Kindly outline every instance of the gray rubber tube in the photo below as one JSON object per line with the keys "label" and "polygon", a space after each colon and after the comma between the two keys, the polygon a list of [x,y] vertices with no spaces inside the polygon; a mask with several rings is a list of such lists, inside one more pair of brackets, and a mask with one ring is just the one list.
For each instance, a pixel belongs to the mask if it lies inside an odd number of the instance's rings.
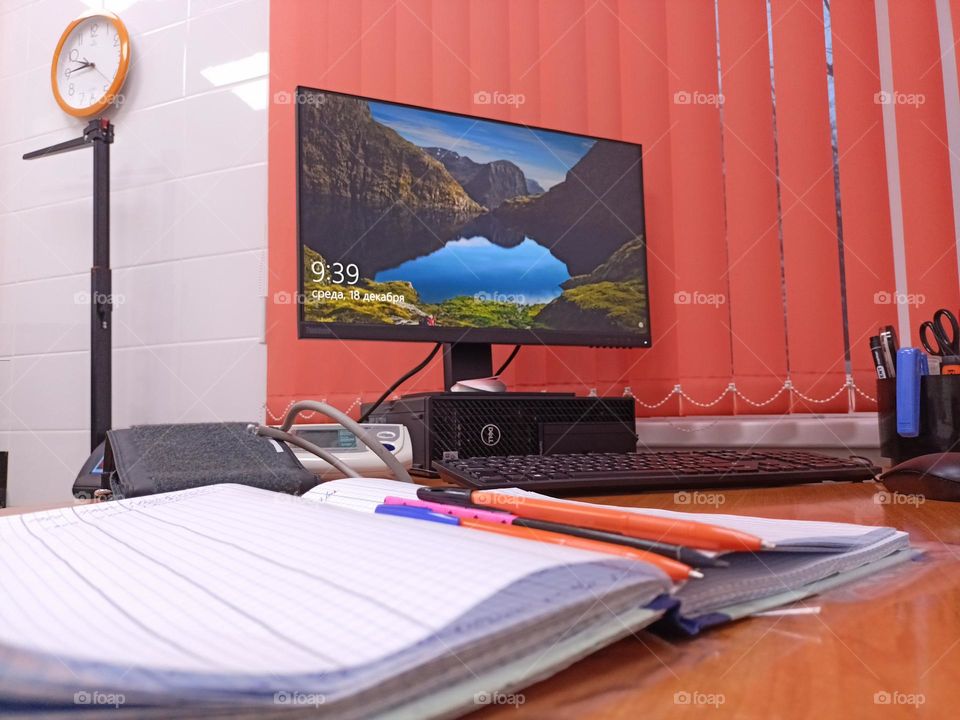
{"label": "gray rubber tube", "polygon": [[382,460],[397,480],[412,483],[412,479],[407,471],[391,452],[386,449],[378,440],[360,426],[357,422],[341,411],[321,401],[305,400],[293,404],[288,410],[280,429],[285,432],[289,431],[297,417],[302,411],[313,411],[321,413],[336,421],[352,432],[373,452]]}

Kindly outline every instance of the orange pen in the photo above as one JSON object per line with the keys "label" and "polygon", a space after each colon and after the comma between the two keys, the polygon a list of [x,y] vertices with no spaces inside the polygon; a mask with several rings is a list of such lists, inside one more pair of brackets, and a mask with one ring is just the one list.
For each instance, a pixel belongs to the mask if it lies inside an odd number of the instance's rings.
{"label": "orange pen", "polygon": [[692,578],[703,578],[702,574],[685,564],[657,554],[608,543],[547,531],[464,518],[459,518],[460,526],[524,539],[550,543],[617,556],[654,565],[663,571],[674,581],[680,581]]}
{"label": "orange pen", "polygon": [[445,487],[441,488],[420,488],[417,495],[422,500],[460,505],[472,504],[510,512],[517,516],[618,533],[629,536],[712,551],[759,551],[774,548],[773,544],[753,535],[701,522],[644,515],[607,507],[579,505],[483,490],[473,491],[466,488]]}

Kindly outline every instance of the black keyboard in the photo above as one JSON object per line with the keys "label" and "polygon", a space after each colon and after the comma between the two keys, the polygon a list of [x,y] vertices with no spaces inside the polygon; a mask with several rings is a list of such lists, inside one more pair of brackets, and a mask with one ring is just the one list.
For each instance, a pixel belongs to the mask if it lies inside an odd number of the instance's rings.
{"label": "black keyboard", "polygon": [[781,485],[828,481],[860,481],[872,479],[881,471],[865,459],[841,458],[798,450],[694,450],[690,451],[656,451],[633,453],[600,453],[477,457],[432,463],[443,479],[458,485],[481,489],[515,487],[531,490],[596,490],[606,488],[628,490],[681,489],[759,485]]}

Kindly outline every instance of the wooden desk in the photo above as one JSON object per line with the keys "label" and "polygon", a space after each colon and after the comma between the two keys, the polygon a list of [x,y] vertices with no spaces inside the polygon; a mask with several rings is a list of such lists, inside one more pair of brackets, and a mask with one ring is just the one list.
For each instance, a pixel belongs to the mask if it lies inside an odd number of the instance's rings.
{"label": "wooden desk", "polygon": [[[782,518],[842,521],[893,526],[910,532],[913,543],[927,552],[927,559],[888,571],[885,589],[877,595],[873,579],[835,589],[797,604],[823,607],[819,615],[749,618],[691,639],[665,639],[644,631],[600,651],[547,680],[522,691],[523,705],[488,706],[469,716],[472,720],[622,720],[696,717],[701,718],[846,720],[852,718],[956,718],[960,707],[960,504],[929,501],[921,505],[877,503],[874,498],[880,487],[873,483],[723,491],[721,505],[678,503],[672,493],[583,497],[589,501],[710,512],[726,512]],[[876,704],[876,693],[903,701],[922,694],[923,705]],[[1,515],[45,508],[2,509]]]}
{"label": "wooden desk", "polygon": [[[695,717],[748,719],[805,718],[824,720],[856,718],[944,718],[960,716],[960,504],[929,501],[923,504],[880,504],[873,498],[881,487],[873,483],[843,483],[779,488],[724,491],[722,506],[678,504],[672,493],[587,497],[577,499],[635,506],[893,526],[908,531],[914,544],[928,552],[927,559],[891,570],[887,591],[868,595],[871,580],[838,588],[797,604],[823,607],[819,615],[749,618],[689,640],[666,640],[645,631],[600,651],[547,680],[523,690],[523,705],[489,706],[469,717],[476,720],[545,718],[622,720]],[[888,693],[891,704],[875,703],[876,693]],[[923,695],[920,706],[904,704],[918,693]]]}
{"label": "wooden desk", "polygon": [[[0,517],[50,510],[66,507],[68,503],[61,502],[57,503],[50,503],[28,506],[21,506],[4,508],[0,508]],[[86,504],[90,502],[89,500],[78,500],[75,504]]]}

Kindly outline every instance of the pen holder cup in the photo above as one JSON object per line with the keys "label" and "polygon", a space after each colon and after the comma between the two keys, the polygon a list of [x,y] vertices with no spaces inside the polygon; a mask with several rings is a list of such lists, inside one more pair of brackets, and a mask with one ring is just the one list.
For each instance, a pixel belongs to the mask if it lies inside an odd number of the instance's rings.
{"label": "pen holder cup", "polygon": [[897,432],[896,401],[896,379],[881,379],[877,381],[879,430],[882,455],[897,464],[914,457],[928,454],[948,452],[960,452],[960,375],[930,375],[921,377],[919,435],[915,437],[901,437]]}

